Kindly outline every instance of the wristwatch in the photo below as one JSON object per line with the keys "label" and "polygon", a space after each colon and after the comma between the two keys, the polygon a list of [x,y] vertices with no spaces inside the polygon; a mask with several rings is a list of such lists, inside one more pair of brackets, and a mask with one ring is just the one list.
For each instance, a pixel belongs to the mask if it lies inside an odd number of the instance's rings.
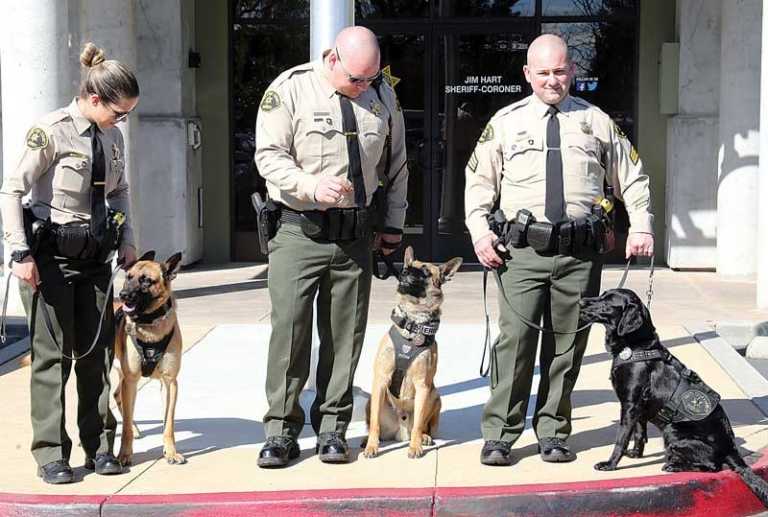
{"label": "wristwatch", "polygon": [[31,255],[31,249],[24,249],[22,250],[16,250],[12,251],[10,255],[11,257],[11,261],[19,263],[23,261],[27,257]]}

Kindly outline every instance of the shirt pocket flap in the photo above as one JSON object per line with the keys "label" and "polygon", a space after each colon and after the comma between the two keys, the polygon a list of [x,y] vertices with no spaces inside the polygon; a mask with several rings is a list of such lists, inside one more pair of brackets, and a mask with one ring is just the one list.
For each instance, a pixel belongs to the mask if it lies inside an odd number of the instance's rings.
{"label": "shirt pocket flap", "polygon": [[309,134],[320,134],[328,138],[332,138],[337,135],[343,133],[341,122],[339,119],[332,115],[328,114],[324,114],[320,115],[316,114],[312,117],[312,121],[307,132]]}
{"label": "shirt pocket flap", "polygon": [[585,152],[596,156],[600,156],[600,143],[594,136],[581,133],[567,133],[563,135],[563,139],[568,147],[580,149]]}
{"label": "shirt pocket flap", "polygon": [[512,143],[504,147],[504,159],[509,160],[518,155],[530,151],[543,151],[543,138],[540,136],[527,134],[527,135],[518,136]]}

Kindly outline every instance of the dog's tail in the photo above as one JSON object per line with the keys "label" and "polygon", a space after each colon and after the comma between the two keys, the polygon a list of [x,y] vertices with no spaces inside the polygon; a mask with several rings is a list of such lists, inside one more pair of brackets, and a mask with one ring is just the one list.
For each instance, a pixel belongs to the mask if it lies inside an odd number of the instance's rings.
{"label": "dog's tail", "polygon": [[768,483],[751,469],[744,461],[735,448],[725,459],[725,463],[740,476],[745,483],[766,508],[768,508]]}

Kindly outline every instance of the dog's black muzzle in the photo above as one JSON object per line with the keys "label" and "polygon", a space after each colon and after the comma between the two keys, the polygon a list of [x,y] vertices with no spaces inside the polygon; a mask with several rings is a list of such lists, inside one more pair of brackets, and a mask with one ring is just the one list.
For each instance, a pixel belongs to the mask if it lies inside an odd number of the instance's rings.
{"label": "dog's black muzzle", "polygon": [[424,298],[426,295],[426,288],[429,277],[428,273],[419,268],[408,267],[403,269],[400,275],[397,290],[398,293],[418,298]]}
{"label": "dog's black muzzle", "polygon": [[133,286],[126,286],[120,291],[119,296],[120,299],[123,303],[124,312],[129,314],[134,313],[142,313],[151,303],[153,298],[149,290],[137,285]]}

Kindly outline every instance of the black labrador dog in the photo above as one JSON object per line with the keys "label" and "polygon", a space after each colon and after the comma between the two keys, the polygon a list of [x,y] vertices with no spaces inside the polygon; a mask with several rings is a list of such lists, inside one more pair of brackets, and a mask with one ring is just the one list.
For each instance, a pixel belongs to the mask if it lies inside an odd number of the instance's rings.
{"label": "black labrador dog", "polygon": [[[730,422],[719,401],[720,396],[700,380],[697,374],[688,369],[661,344],[647,308],[633,291],[626,289],[610,289],[598,297],[583,298],[580,303],[580,324],[599,323],[605,326],[605,347],[613,357],[610,377],[621,406],[620,421],[614,449],[609,459],[594,466],[598,470],[615,470],[622,455],[635,458],[642,457],[647,439],[647,422],[651,422],[662,431],[665,451],[664,472],[692,471],[717,472],[725,465],[736,471],[764,505],[768,508],[768,484],[748,467],[737,451]],[[627,449],[631,439],[635,439],[633,448]]]}

